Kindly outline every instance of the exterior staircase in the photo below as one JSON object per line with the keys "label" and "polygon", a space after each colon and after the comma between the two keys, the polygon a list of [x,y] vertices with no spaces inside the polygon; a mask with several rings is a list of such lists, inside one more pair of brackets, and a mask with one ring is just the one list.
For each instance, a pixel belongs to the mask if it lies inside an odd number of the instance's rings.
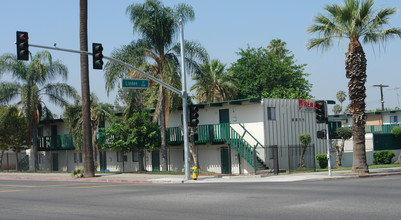
{"label": "exterior staircase", "polygon": [[[244,131],[245,132],[241,135],[235,130],[231,127],[229,123],[223,123],[219,124],[199,125],[196,132],[198,135],[198,141],[195,141],[195,144],[203,144],[207,143],[214,144],[219,144],[226,143],[233,149],[246,161],[255,169],[255,173],[263,171],[263,172],[267,172],[269,168],[265,162],[258,156],[257,147],[263,147],[263,145],[246,130],[243,125],[240,124]],[[174,128],[169,128],[167,132],[168,142],[169,145],[177,145],[183,143],[183,138],[181,134],[181,129],[178,127],[172,127]],[[245,134],[251,137],[257,143],[254,146],[248,143],[244,138]]]}

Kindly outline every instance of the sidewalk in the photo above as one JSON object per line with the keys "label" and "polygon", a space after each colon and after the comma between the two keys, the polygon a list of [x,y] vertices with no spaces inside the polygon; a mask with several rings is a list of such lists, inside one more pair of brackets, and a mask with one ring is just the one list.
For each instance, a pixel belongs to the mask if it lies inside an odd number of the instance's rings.
{"label": "sidewalk", "polygon": [[330,177],[327,172],[296,173],[292,174],[266,175],[249,175],[217,176],[199,176],[198,180],[184,180],[184,175],[165,175],[143,174],[130,173],[116,174],[102,173],[93,178],[73,178],[70,173],[28,173],[6,172],[0,172],[0,180],[26,180],[49,181],[71,181],[94,182],[110,182],[133,183],[169,183],[173,184],[182,183],[225,183],[232,182],[230,183],[241,182],[286,182],[318,180],[343,179],[346,178],[361,178],[396,175],[401,175],[401,167],[392,168],[371,169],[370,174],[364,175],[352,174],[351,171],[333,171]]}

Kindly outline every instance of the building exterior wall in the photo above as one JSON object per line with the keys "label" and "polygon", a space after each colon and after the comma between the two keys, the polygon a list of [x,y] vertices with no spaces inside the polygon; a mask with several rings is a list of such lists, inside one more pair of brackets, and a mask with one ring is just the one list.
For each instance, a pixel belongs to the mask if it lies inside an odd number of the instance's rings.
{"label": "building exterior wall", "polygon": [[366,125],[381,125],[383,124],[382,115],[383,114],[379,114],[375,115],[369,115],[367,116]]}
{"label": "building exterior wall", "polygon": [[[317,131],[320,130],[325,129],[326,124],[316,124],[316,114],[314,108],[314,100],[283,99],[263,99],[264,107],[265,129],[265,142],[266,151],[265,158],[271,168],[273,164],[272,157],[269,157],[269,147],[272,146],[285,147],[291,145],[299,145],[299,135],[307,133],[311,135],[312,140],[311,144],[315,144],[315,154],[327,153],[326,140],[317,138]],[[275,108],[275,119],[269,118],[268,108]],[[280,161],[284,167],[285,168],[286,161]]]}

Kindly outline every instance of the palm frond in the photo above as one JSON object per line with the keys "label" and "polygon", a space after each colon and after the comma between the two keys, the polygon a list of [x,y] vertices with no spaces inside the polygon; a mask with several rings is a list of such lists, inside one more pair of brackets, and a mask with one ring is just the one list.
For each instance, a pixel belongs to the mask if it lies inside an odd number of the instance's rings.
{"label": "palm frond", "polygon": [[21,85],[18,83],[13,83],[1,82],[0,85],[0,104],[5,104],[17,97],[17,96],[21,94]]}

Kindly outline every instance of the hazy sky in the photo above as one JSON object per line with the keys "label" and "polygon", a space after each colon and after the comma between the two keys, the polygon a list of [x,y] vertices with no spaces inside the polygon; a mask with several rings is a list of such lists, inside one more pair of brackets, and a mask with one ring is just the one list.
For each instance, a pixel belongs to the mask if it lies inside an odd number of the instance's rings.
{"label": "hazy sky", "polygon": [[[189,23],[184,27],[185,39],[197,41],[206,48],[211,59],[219,59],[229,66],[239,58],[237,54],[240,48],[255,47],[266,47],[272,39],[280,38],[287,43],[287,48],[294,53],[297,64],[307,64],[305,72],[310,74],[308,80],[313,84],[312,95],[317,99],[324,99],[335,100],[336,93],[340,90],[348,91],[344,68],[345,54],[347,50],[348,40],[339,43],[335,42],[332,48],[324,52],[315,49],[310,51],[306,50],[305,44],[310,39],[317,36],[307,34],[306,30],[312,23],[313,16],[324,12],[323,5],[343,2],[332,0],[212,0],[162,0],[163,4],[170,6],[185,2],[193,6],[196,17],[195,21]],[[17,1],[9,0],[3,0],[0,4],[0,20],[1,24],[0,45],[0,55],[7,53],[16,53],[15,39],[16,31],[29,31],[29,43],[50,46],[57,42],[57,47],[79,50],[79,0],[62,1],[58,0],[21,0]],[[385,107],[393,108],[400,105],[400,97],[396,95],[401,93],[401,71],[401,39],[392,39],[385,45],[375,46],[363,45],[367,58],[367,109],[373,109],[380,108],[380,89],[371,86],[378,84],[383,84],[391,86],[384,89],[384,95]],[[104,48],[104,55],[109,56],[112,50],[127,44],[140,36],[133,33],[129,17],[125,12],[128,5],[135,3],[143,3],[144,0],[129,1],[125,0],[88,0],[88,23],[89,49],[92,42],[102,43]],[[51,51],[54,59],[60,60],[69,68],[69,76],[68,83],[80,91],[80,60],[78,54],[55,51]],[[103,70],[92,70],[92,59],[89,57],[91,91],[96,93],[101,101],[113,103],[115,98],[115,91],[108,98],[105,92],[105,83]],[[376,7],[394,7],[401,8],[401,0],[376,0]],[[391,27],[401,27],[401,16],[398,12],[391,20]],[[34,54],[41,49],[30,47],[30,51]],[[0,81],[10,81],[10,77],[3,76]],[[63,112],[53,108],[58,114]],[[344,107],[349,103],[347,98]]]}

